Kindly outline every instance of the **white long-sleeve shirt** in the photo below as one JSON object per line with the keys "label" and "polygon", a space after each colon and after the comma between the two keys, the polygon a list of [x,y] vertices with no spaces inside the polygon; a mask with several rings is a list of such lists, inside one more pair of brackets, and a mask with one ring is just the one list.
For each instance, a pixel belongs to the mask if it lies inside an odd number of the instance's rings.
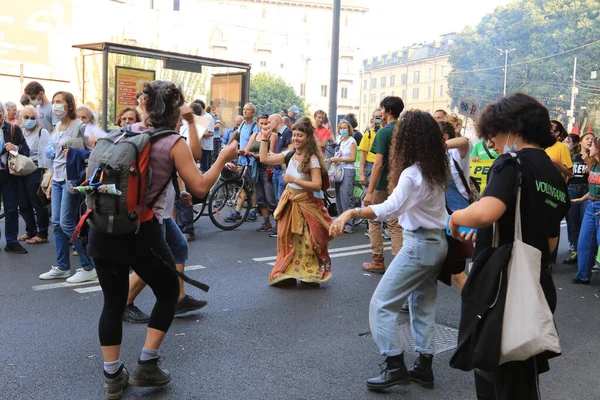
{"label": "white long-sleeve shirt", "polygon": [[397,186],[389,197],[384,203],[370,206],[377,217],[376,220],[381,221],[392,220],[398,218],[400,226],[406,230],[413,231],[420,228],[431,229],[445,229],[448,215],[445,205],[445,195],[444,188],[436,188],[433,192],[423,178],[421,170],[417,165],[412,165],[402,172]]}

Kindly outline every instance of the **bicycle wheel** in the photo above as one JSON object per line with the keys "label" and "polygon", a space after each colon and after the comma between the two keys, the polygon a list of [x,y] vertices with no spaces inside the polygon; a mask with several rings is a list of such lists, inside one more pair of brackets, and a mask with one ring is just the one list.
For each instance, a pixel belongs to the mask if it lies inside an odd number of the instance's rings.
{"label": "bicycle wheel", "polygon": [[234,215],[238,201],[242,195],[247,200],[251,200],[248,189],[242,186],[241,182],[237,181],[221,182],[215,189],[209,197],[208,202],[208,210],[209,216],[214,225],[223,230],[232,230],[237,228],[244,222],[250,211],[248,204],[252,201],[243,201],[241,210],[239,215]]}
{"label": "bicycle wheel", "polygon": [[193,221],[196,222],[199,220],[202,215],[206,215],[206,213],[203,214],[203,212],[206,207],[205,208],[205,203],[199,203],[193,205]]}
{"label": "bicycle wheel", "polygon": [[[353,194],[350,199],[351,207],[354,208],[358,208],[362,207],[364,198],[366,194],[364,188],[359,182],[355,181],[354,183]],[[362,218],[354,218],[349,222],[355,227],[366,221]]]}

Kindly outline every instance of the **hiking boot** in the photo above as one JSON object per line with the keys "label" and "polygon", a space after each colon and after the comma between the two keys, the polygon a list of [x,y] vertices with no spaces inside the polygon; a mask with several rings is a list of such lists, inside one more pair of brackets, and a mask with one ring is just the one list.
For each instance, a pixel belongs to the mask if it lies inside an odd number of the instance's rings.
{"label": "hiking boot", "polygon": [[380,256],[373,256],[373,260],[371,262],[363,263],[362,269],[368,272],[379,273],[383,274],[385,271],[384,257]]}
{"label": "hiking boot", "polygon": [[191,312],[199,310],[207,305],[206,301],[194,299],[194,298],[188,295],[186,295],[178,301],[175,308],[175,317],[181,318],[182,317],[188,316]]}
{"label": "hiking boot", "polygon": [[133,304],[126,306],[123,316],[123,321],[134,323],[145,323],[149,322],[150,316],[142,311],[137,307]]}
{"label": "hiking boot", "polygon": [[122,398],[124,389],[127,385],[129,380],[129,374],[127,370],[122,363],[121,366],[117,372],[113,375],[108,374],[104,370],[104,376],[105,384],[104,382],[105,396],[105,400],[117,400]]}
{"label": "hiking boot", "polygon": [[7,243],[5,248],[5,252],[15,253],[16,254],[27,254],[28,252],[20,243],[16,242],[11,242],[13,243]]}
{"label": "hiking boot", "polygon": [[432,364],[433,356],[429,357],[421,355],[415,360],[413,368],[412,367],[408,372],[411,380],[426,388],[430,388],[430,389],[434,387],[434,378],[432,368]]}
{"label": "hiking boot", "polygon": [[407,385],[411,383],[410,377],[404,362],[404,353],[400,354],[400,355],[392,357],[387,357],[384,363],[380,364],[381,368],[385,363],[385,368],[382,369],[380,376],[372,378],[367,380],[367,389],[373,391],[380,391],[398,385]]}
{"label": "hiking boot", "polygon": [[70,274],[70,270],[62,270],[54,266],[51,266],[51,269],[47,272],[40,275],[39,274],[39,279],[44,280],[60,279],[64,279],[69,278]]}
{"label": "hiking boot", "polygon": [[248,222],[253,222],[257,220],[258,218],[258,217],[257,213],[253,210],[248,214],[245,221]]}
{"label": "hiking boot", "polygon": [[230,216],[225,218],[225,222],[234,223],[232,222],[237,222],[242,219],[240,212],[238,211],[233,211],[231,215]]}
{"label": "hiking boot", "polygon": [[149,387],[164,386],[170,382],[170,373],[165,369],[160,369],[160,358],[157,357],[146,361],[138,360],[136,367],[129,379],[129,383],[133,386],[142,387]]}
{"label": "hiking boot", "polygon": [[97,275],[95,269],[89,270],[89,271],[82,269],[84,268],[81,268],[77,269],[75,274],[67,279],[66,282],[74,284],[75,283],[81,283],[93,280],[97,278]]}
{"label": "hiking boot", "polygon": [[572,251],[571,253],[571,257],[570,258],[563,261],[562,263],[568,265],[572,265],[577,264],[578,260],[577,253],[576,251]]}
{"label": "hiking boot", "polygon": [[273,230],[272,226],[270,222],[264,222],[257,230],[257,232],[269,232]]}
{"label": "hiking boot", "polygon": [[195,234],[193,233],[184,233],[184,236],[187,242],[190,242],[195,241]]}

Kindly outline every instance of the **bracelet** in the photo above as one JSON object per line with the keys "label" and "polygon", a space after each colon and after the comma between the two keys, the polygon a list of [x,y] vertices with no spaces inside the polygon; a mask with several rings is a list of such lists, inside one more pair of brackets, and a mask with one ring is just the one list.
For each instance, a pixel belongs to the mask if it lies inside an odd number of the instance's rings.
{"label": "bracelet", "polygon": [[357,207],[355,208],[356,218],[360,218],[360,211],[361,211],[360,207]]}
{"label": "bracelet", "polygon": [[261,142],[265,142],[267,143],[270,141],[267,139],[262,139]]}

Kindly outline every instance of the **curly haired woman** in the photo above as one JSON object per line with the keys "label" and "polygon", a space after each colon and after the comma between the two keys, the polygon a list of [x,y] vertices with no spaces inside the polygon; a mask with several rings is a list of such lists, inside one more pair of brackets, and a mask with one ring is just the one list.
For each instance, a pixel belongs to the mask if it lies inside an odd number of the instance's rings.
{"label": "curly haired woman", "polygon": [[[388,180],[393,193],[384,203],[364,208],[346,211],[331,225],[330,234],[337,236],[342,234],[345,222],[354,217],[384,221],[398,218],[404,230],[402,248],[385,272],[372,297],[369,310],[370,328],[381,355],[386,356],[385,367],[380,375],[367,381],[367,389],[378,391],[397,385],[404,385],[414,381],[426,387],[433,387],[434,381],[432,366],[435,343],[435,303],[437,295],[437,278],[447,253],[448,245],[444,230],[448,216],[445,205],[445,189],[450,176],[449,162],[443,137],[438,124],[430,114],[418,110],[408,111],[394,131]],[[407,370],[404,360],[404,350],[397,320],[402,306],[409,299],[411,325],[415,342],[415,351],[420,354],[411,369]]]}
{"label": "curly haired woman", "polygon": [[303,117],[293,125],[293,141],[294,150],[276,154],[268,154],[269,139],[261,139],[260,162],[269,165],[283,165],[289,160],[286,173],[282,176],[287,185],[273,216],[278,222],[277,261],[269,277],[269,285],[288,283],[294,284],[298,281],[317,284],[331,279],[331,265],[328,249],[330,239],[329,230],[332,221],[322,201],[314,196],[314,192],[320,191],[322,184],[322,171],[326,171],[324,158],[315,138],[314,129],[309,118]]}

